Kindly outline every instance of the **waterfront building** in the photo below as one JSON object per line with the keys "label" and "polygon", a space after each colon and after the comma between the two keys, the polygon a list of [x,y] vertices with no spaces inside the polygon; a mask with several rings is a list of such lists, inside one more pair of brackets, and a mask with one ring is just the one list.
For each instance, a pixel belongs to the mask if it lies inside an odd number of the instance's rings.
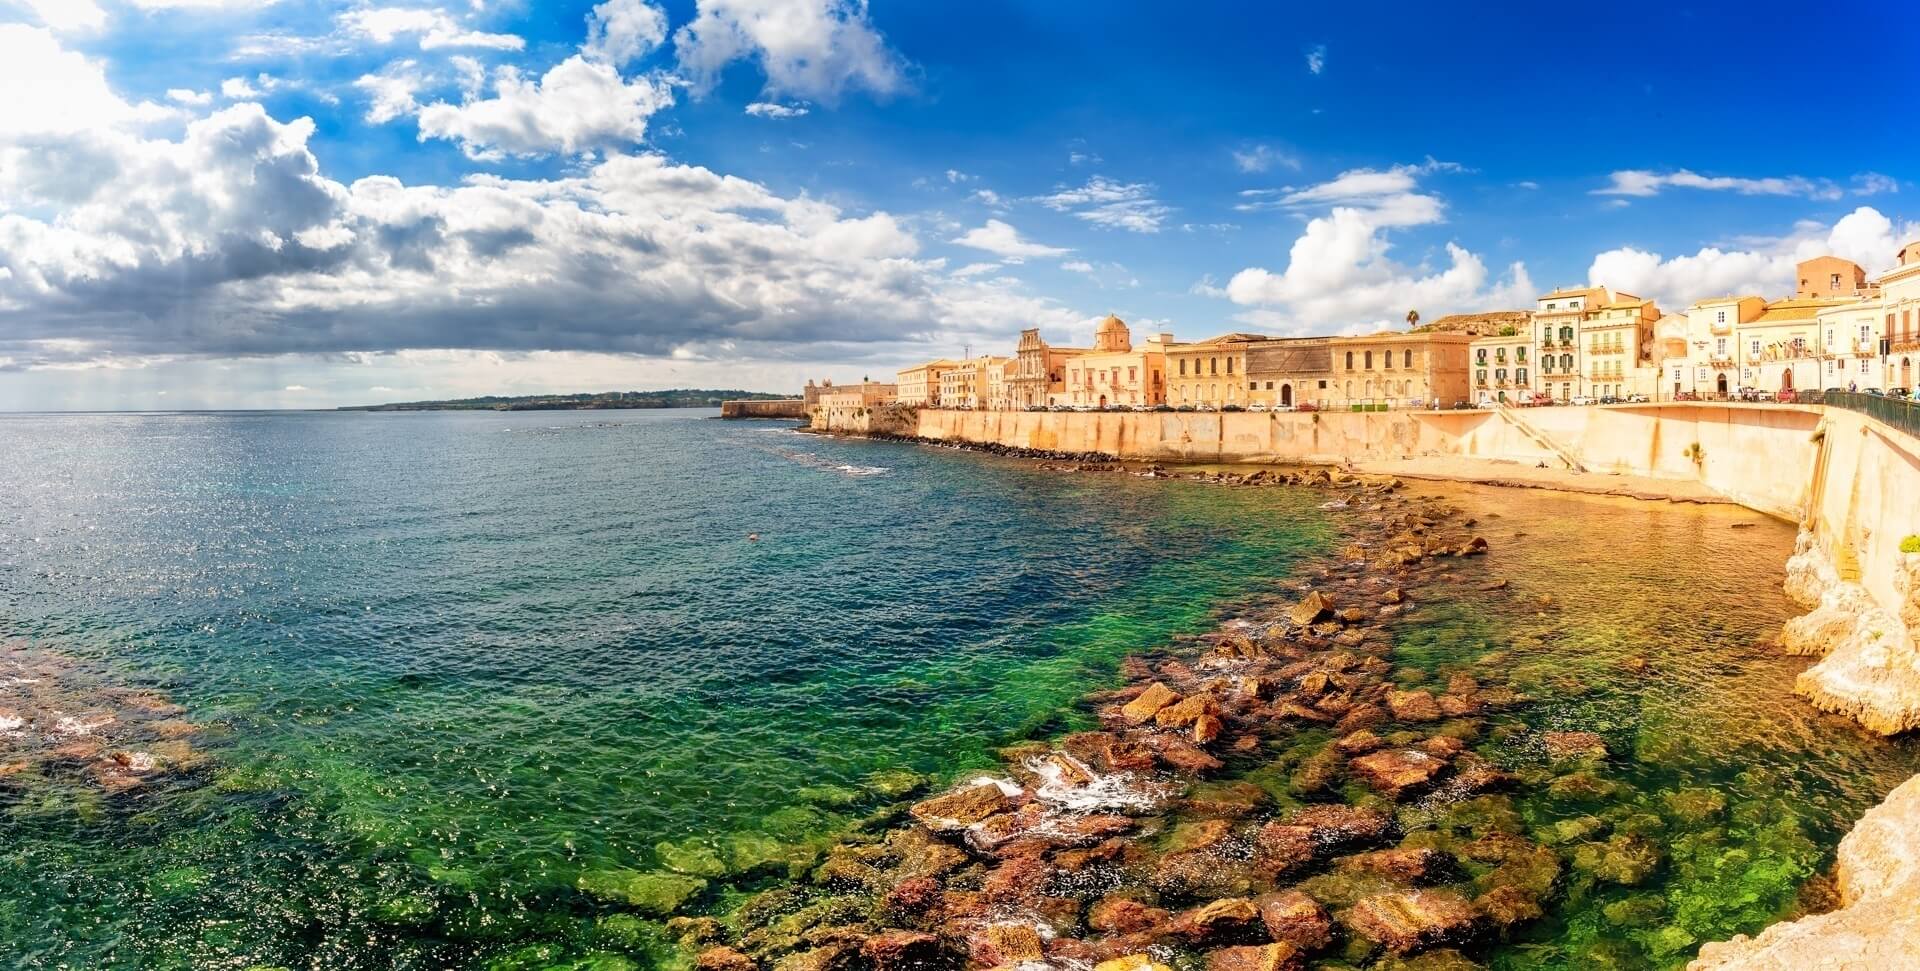
{"label": "waterfront building", "polygon": [[1270,341],[1267,336],[1241,333],[1228,333],[1197,342],[1168,344],[1166,348],[1167,403],[1176,407],[1218,408],[1229,405],[1243,407],[1250,403],[1253,390],[1247,367],[1248,347]]}
{"label": "waterfront building", "polygon": [[986,374],[987,387],[984,406],[988,410],[998,411],[1015,410],[1013,398],[1013,381],[1018,371],[1019,361],[1015,358],[999,358],[1000,363],[996,366],[988,368]]}
{"label": "waterfront building", "polygon": [[1819,298],[1791,297],[1768,302],[1757,317],[1736,327],[1736,344],[1740,351],[1739,387],[1772,393],[1801,390],[1816,390],[1824,387],[1826,359],[1818,326],[1818,316],[1821,310],[1844,302]]}
{"label": "waterfront building", "polygon": [[1470,347],[1475,338],[1465,333],[1406,332],[1385,331],[1371,335],[1330,339],[1331,376],[1329,389],[1332,406],[1445,407],[1471,399]]}
{"label": "waterfront building", "polygon": [[1535,371],[1532,350],[1534,340],[1528,327],[1522,326],[1517,328],[1509,327],[1507,333],[1476,337],[1470,344],[1473,399],[1476,403],[1490,401],[1520,403],[1526,401],[1533,392]]}
{"label": "waterfront building", "polygon": [[1053,347],[1041,338],[1037,328],[1022,330],[1016,350],[1014,373],[1009,386],[1009,407],[1018,410],[1064,404],[1066,400],[1066,364],[1072,359],[1091,353],[1091,348]]}
{"label": "waterfront building", "polygon": [[832,427],[834,422],[844,423],[848,419],[862,415],[874,407],[893,402],[896,396],[896,385],[868,382],[855,385],[835,386],[828,382],[819,388],[813,403],[807,408],[808,414],[825,413],[826,423],[815,422],[815,427]]}
{"label": "waterfront building", "polygon": [[1651,356],[1654,325],[1661,315],[1653,301],[1627,297],[1604,303],[1580,325],[1580,341],[1584,355],[1587,392],[1597,398],[1623,398],[1637,394],[1653,396],[1659,377]]}
{"label": "waterfront building", "polygon": [[1166,348],[1172,343],[1171,334],[1155,335],[1136,348],[1126,325],[1117,316],[1108,315],[1096,328],[1094,347],[1087,353],[1067,358],[1064,404],[1075,407],[1096,408],[1111,406],[1148,406],[1166,403]]}
{"label": "waterfront building", "polygon": [[897,373],[897,399],[901,404],[930,407],[940,407],[941,375],[959,365],[954,360],[941,359],[920,364],[901,370]]}
{"label": "waterfront building", "polygon": [[1882,350],[1881,303],[1878,299],[1851,299],[1836,302],[1816,310],[1816,329],[1820,337],[1820,352],[1823,359],[1821,385],[1823,389],[1848,390],[1885,389],[1886,370]]}
{"label": "waterfront building", "polygon": [[817,382],[810,378],[803,390],[803,407],[810,412],[819,402],[820,395],[845,392],[856,392],[862,395],[864,400],[892,400],[897,394],[897,384],[875,382],[865,379],[858,384],[838,385],[830,378]]}
{"label": "waterfront building", "polygon": [[990,372],[1003,369],[1009,359],[1004,357],[983,356],[964,359],[941,371],[938,376],[939,390],[937,406],[943,408],[977,410],[986,408],[989,395]]}
{"label": "waterfront building", "polygon": [[1898,255],[1898,265],[1878,279],[1877,309],[1882,323],[1881,332],[1885,345],[1883,357],[1884,388],[1912,390],[1920,376],[1916,371],[1920,363],[1920,242],[1912,242],[1902,248]]}
{"label": "waterfront building", "polygon": [[1639,297],[1598,287],[1557,289],[1538,298],[1533,317],[1537,342],[1538,369],[1537,386],[1541,392],[1561,401],[1588,394],[1590,385],[1585,369],[1580,334],[1587,322],[1597,316],[1607,304],[1635,302]]}
{"label": "waterfront building", "polygon": [[[1743,372],[1737,331],[1740,326],[1757,319],[1767,306],[1762,297],[1748,295],[1715,297],[1695,302],[1687,311],[1686,350],[1684,361],[1668,360],[1660,392],[1673,398],[1682,395],[1721,396],[1738,392],[1743,385]],[[1746,370],[1746,377],[1751,378],[1752,370]]]}
{"label": "waterfront building", "polygon": [[1271,408],[1290,408],[1306,402],[1324,406],[1331,397],[1332,368],[1331,361],[1331,337],[1279,338],[1247,343],[1244,350],[1245,370],[1250,404],[1259,403]]}

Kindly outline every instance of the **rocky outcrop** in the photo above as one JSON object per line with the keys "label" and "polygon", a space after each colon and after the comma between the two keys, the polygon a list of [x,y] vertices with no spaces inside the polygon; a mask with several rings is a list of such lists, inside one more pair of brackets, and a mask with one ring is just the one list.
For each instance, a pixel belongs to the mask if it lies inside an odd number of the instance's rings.
{"label": "rocky outcrop", "polygon": [[1869,811],[1840,844],[1835,868],[1843,906],[1835,911],[1772,926],[1755,937],[1738,936],[1729,941],[1705,945],[1688,971],[1796,971],[1817,968],[1833,971],[1877,971],[1920,966],[1920,866],[1920,776],[1899,786],[1881,805]]}
{"label": "rocky outcrop", "polygon": [[1873,731],[1891,735],[1920,727],[1920,655],[1907,624],[1883,606],[1861,585],[1841,578],[1812,534],[1802,533],[1787,567],[1786,593],[1812,610],[1783,627],[1779,643],[1790,652],[1824,657],[1797,678],[1794,690],[1821,709],[1850,716]]}

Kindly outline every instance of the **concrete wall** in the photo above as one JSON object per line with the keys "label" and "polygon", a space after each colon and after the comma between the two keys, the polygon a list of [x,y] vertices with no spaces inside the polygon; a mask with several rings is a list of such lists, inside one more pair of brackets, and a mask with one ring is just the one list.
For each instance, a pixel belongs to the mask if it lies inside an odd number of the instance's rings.
{"label": "concrete wall", "polygon": [[1920,441],[1857,412],[1829,408],[1823,437],[1825,448],[1814,471],[1814,501],[1807,520],[1812,532],[1844,579],[1857,579],[1880,605],[1898,616],[1907,596],[1895,583],[1903,568],[1899,547],[1903,537],[1920,534]]}
{"label": "concrete wall", "polygon": [[798,419],[808,417],[803,398],[774,400],[736,400],[723,402],[720,417],[728,419],[749,418],[775,418]]}

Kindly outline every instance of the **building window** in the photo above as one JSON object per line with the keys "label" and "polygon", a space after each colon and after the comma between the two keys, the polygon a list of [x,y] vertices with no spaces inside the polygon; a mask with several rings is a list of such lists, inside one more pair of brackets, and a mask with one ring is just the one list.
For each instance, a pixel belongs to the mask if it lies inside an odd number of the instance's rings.
{"label": "building window", "polygon": [[1750,354],[1755,357],[1759,356],[1761,352],[1761,347],[1759,339],[1755,338],[1750,341]]}
{"label": "building window", "polygon": [[1726,312],[1723,310],[1716,313],[1716,323],[1724,324],[1726,320]]}
{"label": "building window", "polygon": [[1528,373],[1526,368],[1518,368],[1515,372],[1515,379],[1518,384],[1525,384],[1528,382]]}
{"label": "building window", "polygon": [[[1250,391],[1259,390],[1258,382],[1249,382],[1248,386]],[[1269,389],[1271,385],[1269,382]]]}
{"label": "building window", "polygon": [[1354,366],[1354,353],[1348,350],[1345,354],[1345,367],[1351,370]]}
{"label": "building window", "polygon": [[1179,374],[1183,376],[1187,374],[1187,362],[1185,359],[1181,359],[1179,363]]}
{"label": "building window", "polygon": [[1218,358],[1209,358],[1209,373],[1214,374],[1218,374]]}
{"label": "building window", "polygon": [[1129,366],[1127,370],[1129,383],[1137,382],[1137,367],[1133,366]]}
{"label": "building window", "polygon": [[1364,352],[1365,369],[1371,370],[1373,367],[1373,352],[1369,350]]}
{"label": "building window", "polygon": [[1230,357],[1227,361],[1226,373],[1231,376],[1234,372],[1234,359]]}
{"label": "building window", "polygon": [[1403,366],[1409,368],[1413,367],[1413,353],[1411,349],[1403,350]]}
{"label": "building window", "polygon": [[1266,381],[1266,390],[1273,390],[1274,386],[1274,382],[1270,381]]}

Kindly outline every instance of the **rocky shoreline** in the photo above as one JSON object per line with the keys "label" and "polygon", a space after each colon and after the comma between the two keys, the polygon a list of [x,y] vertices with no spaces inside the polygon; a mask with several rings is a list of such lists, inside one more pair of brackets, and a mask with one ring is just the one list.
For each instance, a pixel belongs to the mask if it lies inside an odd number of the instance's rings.
{"label": "rocky shoreline", "polygon": [[[1204,967],[1212,971],[1274,971],[1311,967],[1474,969],[1491,945],[1541,916],[1570,882],[1636,884],[1661,864],[1661,850],[1626,826],[1601,839],[1602,820],[1557,847],[1528,834],[1511,794],[1540,785],[1576,798],[1611,785],[1593,770],[1608,752],[1600,736],[1578,731],[1536,732],[1488,717],[1528,703],[1513,687],[1395,666],[1390,626],[1434,579],[1456,580],[1488,547],[1471,518],[1441,501],[1406,497],[1394,479],[1347,476],[1339,472],[1170,473],[1150,466],[1136,475],[1176,474],[1239,485],[1311,482],[1329,489],[1357,539],[1299,581],[1297,599],[1245,613],[1210,634],[1124,663],[1125,686],[1086,698],[1099,728],[1006,749],[1000,773],[981,775],[844,837],[802,880],[757,894],[723,917],[678,917],[668,924],[702,971],[826,971],[1045,967],[1129,971]],[[1546,769],[1507,772],[1470,749],[1488,737],[1538,748]],[[1106,457],[1002,450],[1084,471],[1118,471]]]}

